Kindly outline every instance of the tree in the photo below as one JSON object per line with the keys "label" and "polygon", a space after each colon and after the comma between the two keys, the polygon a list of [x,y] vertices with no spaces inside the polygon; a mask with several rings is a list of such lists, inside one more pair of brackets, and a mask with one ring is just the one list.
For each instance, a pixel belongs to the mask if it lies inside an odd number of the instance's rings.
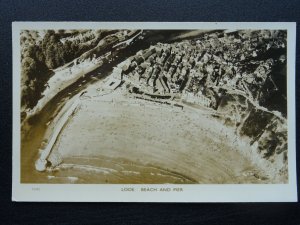
{"label": "tree", "polygon": [[45,64],[44,61],[45,61],[45,57],[43,53],[41,48],[39,46],[35,54],[35,59],[36,57],[37,61],[43,64]]}
{"label": "tree", "polygon": [[26,77],[28,77],[30,79],[34,78],[34,72],[36,71],[37,67],[37,65],[34,59],[33,58],[26,56],[28,57],[25,57],[22,61],[22,71]]}
{"label": "tree", "polygon": [[45,57],[46,59],[45,58],[45,63],[49,69],[54,69],[56,65],[55,60],[55,47],[54,45],[51,45],[47,46]]}

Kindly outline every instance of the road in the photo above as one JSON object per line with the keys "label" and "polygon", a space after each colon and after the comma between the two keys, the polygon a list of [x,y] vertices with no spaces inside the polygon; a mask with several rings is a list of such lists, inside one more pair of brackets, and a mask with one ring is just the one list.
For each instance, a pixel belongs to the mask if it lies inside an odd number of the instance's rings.
{"label": "road", "polygon": [[37,113],[29,119],[26,123],[22,124],[21,131],[21,183],[37,183],[48,182],[42,174],[35,169],[35,162],[39,156],[39,150],[44,140],[46,132],[49,128],[47,124],[52,121],[59,112],[60,109],[74,96],[85,89],[90,85],[106,77],[111,73],[114,66],[128,58],[128,57],[133,55],[138,51],[142,49],[146,49],[150,47],[150,45],[163,40],[167,40],[170,36],[170,32],[164,32],[148,31],[143,40],[138,39],[131,44],[128,48],[124,48],[117,50],[112,54],[113,60],[109,62],[80,78],[75,82],[61,91],[54,97]]}
{"label": "road", "polygon": [[112,71],[113,67],[133,55],[138,51],[150,47],[149,43],[139,40],[128,48],[121,49],[116,51],[111,55],[112,61],[103,65],[100,67],[80,78],[75,82],[60,92],[53,98],[36,114],[30,118],[28,120],[21,128],[21,183],[33,183],[46,182],[44,175],[40,172],[36,171],[35,166],[35,162],[39,157],[39,150],[44,140],[46,132],[49,129],[47,124],[55,118],[61,108],[74,96],[85,89],[90,85],[108,76]]}
{"label": "road", "polygon": [[[71,85],[60,92],[52,99],[48,102],[42,110],[28,121],[28,125],[22,127],[21,152],[21,183],[49,183],[49,180],[45,173],[38,172],[35,168],[35,162],[39,157],[39,150],[42,144],[52,122],[66,103],[76,95],[84,90],[92,84],[110,75],[114,66],[128,58],[130,56],[134,55],[138,50],[149,48],[150,44],[153,44],[153,39],[149,42],[145,41],[147,39],[137,40],[128,48],[120,49],[112,52],[111,58],[112,60],[81,78]],[[129,163],[125,163],[129,170],[133,166],[130,161]],[[187,178],[183,178],[189,180],[188,182],[195,182]],[[55,139],[50,140],[54,145]],[[67,166],[72,167],[72,164],[67,164]],[[107,158],[108,162],[113,159]],[[161,169],[157,168],[159,170],[158,173],[161,173]],[[59,135],[58,130],[56,135]],[[89,170],[91,168],[84,168]],[[139,122],[135,125],[138,126]],[[131,113],[127,114],[131,116]],[[134,165],[138,167],[140,165]]]}

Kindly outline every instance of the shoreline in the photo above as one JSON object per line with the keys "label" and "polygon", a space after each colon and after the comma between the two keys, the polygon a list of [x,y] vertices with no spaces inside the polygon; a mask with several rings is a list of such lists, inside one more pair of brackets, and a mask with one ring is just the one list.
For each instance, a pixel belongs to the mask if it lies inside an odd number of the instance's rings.
{"label": "shoreline", "polygon": [[[249,147],[252,148],[249,146],[244,145],[246,144],[242,141],[237,141],[239,142],[235,145],[239,146],[240,150],[236,151],[238,149],[234,149],[237,147],[233,147],[232,152],[232,153],[237,154],[235,153],[241,154],[248,159],[246,160],[251,160],[252,165],[254,163],[256,168],[258,166],[257,170],[261,170],[262,171],[258,173],[264,173],[268,172],[266,168],[269,168],[262,162],[267,160],[254,161],[255,157],[248,157],[252,154],[251,152],[242,150],[246,147],[249,151]],[[153,105],[156,109],[165,110],[160,108],[162,107],[160,106],[159,105],[157,109],[154,103],[149,103],[145,101],[135,99],[133,104],[132,99],[131,99],[125,96],[122,96],[121,99],[123,99],[123,103],[116,101],[123,93],[112,93],[112,96],[113,95],[117,95],[113,98],[107,101],[107,104],[114,105],[123,104],[127,104],[130,102],[132,103],[131,107],[139,107],[144,104],[144,107],[153,107]],[[69,136],[73,136],[70,133],[69,127],[72,126],[78,115],[76,113],[68,123],[63,132],[62,130],[62,137],[61,135],[58,145],[57,143],[54,152],[59,150],[57,149],[64,149],[64,147],[59,147],[61,143],[61,139],[67,138],[66,135],[67,132]],[[83,104],[84,107],[88,107],[85,102],[94,102],[94,104],[96,104],[100,102],[99,98],[103,98],[103,96],[99,97],[94,96],[90,98],[89,97],[85,97],[85,99],[81,100]],[[254,168],[253,171],[247,172],[245,172],[243,176],[257,176],[259,181],[260,182],[267,183],[269,182],[261,181],[261,176],[264,180],[265,175],[260,175],[256,174],[257,172]],[[92,87],[95,85],[93,85],[87,88],[88,93],[84,95],[88,96],[88,94],[93,94],[94,90],[95,92],[95,87]],[[70,161],[70,153],[72,156],[72,153],[70,152],[66,154],[65,155],[60,152],[60,154],[64,157],[68,159],[67,161]],[[268,181],[272,183],[277,183],[277,179],[270,179],[273,181]],[[98,85],[99,86],[98,88],[102,86],[103,88],[103,81],[104,83],[103,79]],[[227,127],[227,132],[235,132],[231,129]],[[222,126],[221,122],[216,120],[214,121],[218,123]],[[91,110],[96,114],[95,107],[94,106],[94,110]],[[180,109],[178,112],[180,114],[182,113]],[[166,106],[167,109],[172,106]],[[93,142],[93,139],[87,139],[89,140]],[[119,92],[121,91],[119,90],[115,90]],[[111,94],[108,94],[107,98]],[[109,154],[104,157],[108,156],[109,158]],[[134,161],[132,162],[138,162],[136,161],[132,160]],[[90,137],[86,137],[84,138],[88,138]],[[219,150],[215,150],[213,151],[217,151]],[[213,118],[209,118],[212,119],[213,121]],[[63,162],[62,165],[64,165]],[[75,140],[77,139],[76,137]]]}
{"label": "shoreline", "polygon": [[[84,85],[84,94],[81,101],[83,104],[76,114],[72,116],[66,121],[66,125],[61,128],[62,134],[58,133],[57,148],[57,152],[66,158],[78,154],[88,154],[86,155],[100,154],[90,142],[94,142],[94,145],[107,148],[112,148],[116,155],[111,156],[107,149],[103,150],[107,157],[114,157],[124,153],[120,149],[123,147],[128,149],[132,148],[136,150],[137,146],[153,151],[158,155],[167,148],[170,157],[174,157],[170,152],[180,150],[180,155],[184,150],[182,145],[187,145],[187,152],[191,151],[194,155],[194,148],[201,148],[200,143],[204,146],[207,144],[215,151],[220,152],[221,146],[216,150],[214,146],[222,139],[226,155],[231,157],[228,150],[235,150],[242,155],[249,160],[267,174],[273,182],[287,182],[287,176],[284,163],[279,161],[281,156],[275,156],[270,160],[264,159],[262,154],[258,152],[258,143],[249,144],[248,137],[243,137],[236,135],[234,125],[230,125],[226,126],[222,117],[218,118],[213,118],[213,114],[218,114],[219,112],[206,109],[202,109],[189,104],[185,104],[181,101],[166,101],[168,106],[164,107],[157,101],[146,101],[133,94],[129,94],[129,98],[122,93],[119,88],[116,91],[114,85],[118,83],[115,79],[108,82],[103,81],[97,89],[89,82],[84,76],[102,65],[91,65],[86,61],[76,66],[83,66],[83,70],[78,71],[71,76],[73,67],[60,70],[48,82],[52,84],[43,93],[43,97],[32,111],[29,117],[40,111],[52,99],[61,91],[67,90],[69,86],[75,83],[80,86]],[[72,138],[78,143],[79,148],[84,148],[78,150],[70,151],[68,144],[73,145]],[[253,176],[259,180],[268,180],[264,175],[260,176],[254,172],[249,172],[250,176]],[[148,156],[156,163],[160,163],[160,167],[166,165],[158,160],[156,155],[150,155]],[[110,93],[99,94],[100,91],[112,85]],[[170,108],[175,106],[181,106],[182,111],[176,113]],[[217,158],[223,156],[222,150],[220,154],[212,154],[206,149],[206,153],[213,155]],[[95,139],[102,139],[101,135],[95,135],[98,131],[104,136],[104,144]],[[259,110],[266,111],[265,108],[258,107],[254,103],[250,101]],[[161,152],[151,149],[153,143]],[[230,180],[233,175],[228,172],[227,174]],[[110,144],[105,142],[105,138],[112,142]],[[86,146],[82,145],[79,141],[86,142]],[[200,141],[197,142],[195,134],[197,134]],[[105,77],[109,80],[112,76],[112,74]],[[160,128],[151,127],[152,123]],[[155,108],[156,112],[152,112],[150,108]],[[62,151],[58,148],[62,142]],[[71,90],[68,97],[70,99],[72,95]],[[199,113],[202,117],[195,119]],[[160,138],[165,137],[168,141],[167,142]],[[70,102],[63,99],[64,104]],[[110,135],[106,135],[105,131],[109,131]],[[280,117],[277,112],[272,114]],[[130,139],[130,142],[126,142],[125,138]],[[90,83],[89,86],[84,84],[85,82]],[[116,130],[113,130],[108,126],[112,126]],[[87,66],[89,71],[84,71]],[[170,160],[166,155],[165,160]],[[82,115],[84,111],[88,115]],[[95,124],[91,124],[90,118]],[[56,114],[53,118],[58,119]],[[92,101],[95,105],[88,103]],[[70,69],[70,73],[65,72]],[[76,82],[81,78],[81,82]],[[177,122],[181,126],[176,126]],[[139,127],[141,123],[144,127]],[[214,162],[214,166],[219,166]],[[181,102],[183,105],[176,104]],[[133,162],[140,159],[136,158]],[[194,160],[193,164],[198,163]],[[126,153],[130,155],[131,151]],[[136,151],[134,154],[140,154]],[[231,166],[225,163],[227,167]],[[172,113],[167,112],[169,109]],[[157,102],[159,106],[155,106]],[[51,118],[47,124],[51,122]],[[166,131],[170,136],[166,135]],[[64,79],[65,82],[60,82]],[[123,80],[119,85],[122,85]],[[226,171],[230,169],[225,168]],[[120,141],[120,143],[114,143]]]}
{"label": "shoreline", "polygon": [[[93,62],[89,61],[91,62],[84,62],[83,64],[79,64],[81,68],[75,68],[76,71],[72,74],[73,73],[68,70],[72,69],[67,67],[62,70],[60,70],[53,75],[48,81],[47,84],[48,86],[42,94],[43,97],[40,99],[35,107],[27,112],[28,116],[27,117],[34,115],[39,112],[43,108],[44,108],[46,104],[58,94],[58,93],[74,83],[79,79],[85,77],[85,75],[102,66],[102,62]],[[63,80],[59,79],[63,76]]]}

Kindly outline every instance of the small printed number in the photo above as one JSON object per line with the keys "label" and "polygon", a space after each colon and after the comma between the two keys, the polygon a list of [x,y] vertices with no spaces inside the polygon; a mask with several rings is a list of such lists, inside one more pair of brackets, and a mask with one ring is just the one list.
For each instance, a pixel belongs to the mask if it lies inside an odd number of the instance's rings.
{"label": "small printed number", "polygon": [[33,186],[32,191],[40,191],[40,188],[36,187],[34,187]]}

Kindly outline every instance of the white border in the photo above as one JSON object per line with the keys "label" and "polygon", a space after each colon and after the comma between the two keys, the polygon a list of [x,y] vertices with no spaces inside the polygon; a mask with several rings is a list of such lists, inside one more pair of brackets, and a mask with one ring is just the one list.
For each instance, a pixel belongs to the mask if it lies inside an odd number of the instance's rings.
{"label": "white border", "polygon": [[[221,23],[217,22],[168,22],[12,22],[12,29],[13,59],[13,166],[12,189],[12,201],[37,201],[92,202],[205,202],[297,202],[296,163],[296,152],[295,133],[296,129],[295,116],[295,60],[296,38],[296,22],[258,22]],[[287,76],[288,120],[288,160],[289,182],[286,184],[262,184],[206,185],[201,184],[185,185],[139,185],[85,184],[20,184],[20,67],[20,44],[19,35],[21,29],[284,29],[288,30],[287,60],[288,66]],[[174,188],[179,187],[183,188],[183,192],[140,192],[141,187],[166,188]],[[122,192],[120,188],[132,187],[136,190],[133,192]]]}

